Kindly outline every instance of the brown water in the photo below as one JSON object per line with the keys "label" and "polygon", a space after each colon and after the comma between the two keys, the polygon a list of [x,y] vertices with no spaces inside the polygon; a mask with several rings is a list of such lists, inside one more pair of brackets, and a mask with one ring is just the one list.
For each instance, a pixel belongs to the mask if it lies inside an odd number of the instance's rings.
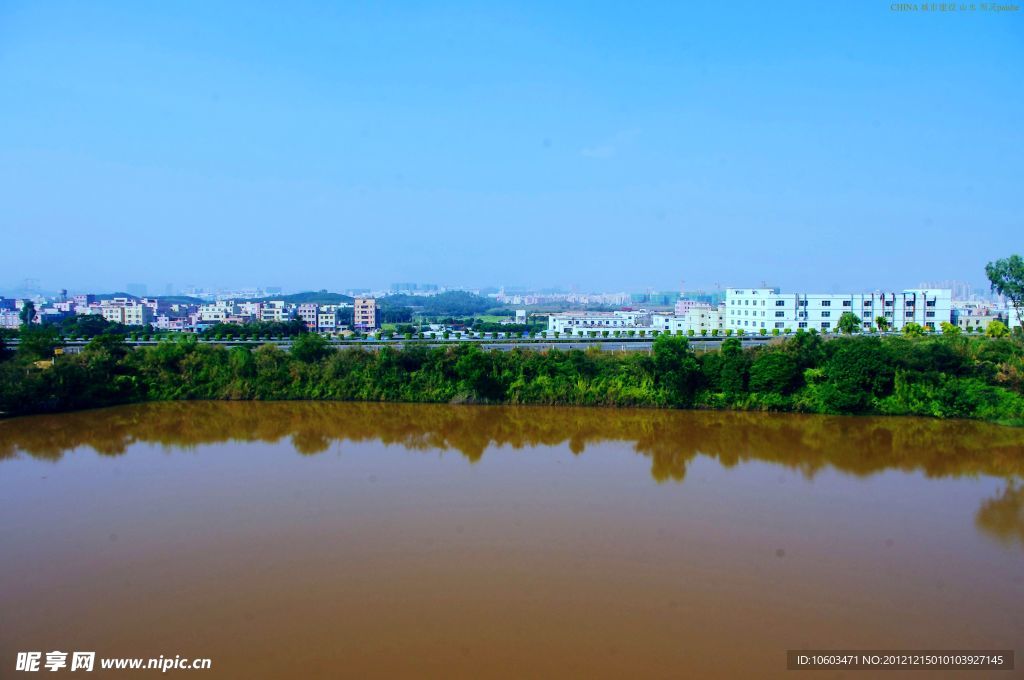
{"label": "brown water", "polygon": [[[224,678],[432,677],[784,677],[785,650],[795,648],[1016,648],[1019,670],[1024,663],[1024,431],[966,422],[661,411],[327,403],[193,403],[149,405],[0,421],[0,677],[14,676],[16,651],[93,650],[100,656],[210,657],[214,669],[169,674]],[[155,677],[159,671],[117,671],[108,677]],[[803,672],[800,677],[840,677],[835,673]]]}

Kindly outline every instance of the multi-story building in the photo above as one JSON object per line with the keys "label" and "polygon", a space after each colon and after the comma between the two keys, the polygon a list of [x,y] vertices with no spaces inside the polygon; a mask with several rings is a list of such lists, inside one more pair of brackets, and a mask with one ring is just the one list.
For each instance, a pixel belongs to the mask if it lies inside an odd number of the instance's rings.
{"label": "multi-story building", "polygon": [[973,332],[984,332],[992,321],[997,321],[1008,324],[1008,316],[1005,310],[997,309],[990,304],[972,301],[955,301],[952,308],[952,323],[964,331]]}
{"label": "multi-story building", "polygon": [[221,323],[225,323],[229,317],[235,313],[235,307],[231,301],[218,301],[213,303],[201,305],[198,309],[198,318],[200,322]]}
{"label": "multi-story building", "polygon": [[726,328],[751,333],[775,329],[814,329],[824,332],[833,332],[843,312],[852,312],[860,318],[865,329],[878,325],[875,319],[883,317],[891,329],[900,330],[907,323],[914,322],[935,331],[941,323],[951,321],[951,291],[947,289],[928,290],[922,289],[909,289],[896,293],[821,294],[807,293],[780,293],[779,288],[729,288],[726,292]]}
{"label": "multi-story building", "polygon": [[21,324],[21,321],[19,312],[13,309],[0,309],[0,328],[19,328]]}
{"label": "multi-story building", "polygon": [[104,319],[129,326],[144,326],[153,322],[154,316],[150,307],[132,302],[117,304],[115,300],[110,303],[102,305],[100,311]]}
{"label": "multi-story building", "polygon": [[379,328],[378,312],[376,299],[365,297],[355,297],[354,302],[353,327],[360,330],[367,330]]}
{"label": "multi-story building", "polygon": [[305,303],[297,305],[296,314],[306,325],[307,329],[314,332],[318,330],[318,321],[319,305],[314,303]]}
{"label": "multi-story building", "polygon": [[714,331],[723,331],[725,327],[725,305],[715,306],[701,303],[689,305],[683,314],[652,314],[651,328],[663,332],[689,334],[692,330],[695,335],[710,335]]}
{"label": "multi-story building", "polygon": [[281,322],[285,320],[287,314],[284,301],[280,300],[264,302],[259,310],[259,320],[267,322]]}
{"label": "multi-story building", "polygon": [[342,305],[321,305],[317,317],[317,327],[320,332],[335,333],[345,328],[342,322],[342,317],[340,312]]}

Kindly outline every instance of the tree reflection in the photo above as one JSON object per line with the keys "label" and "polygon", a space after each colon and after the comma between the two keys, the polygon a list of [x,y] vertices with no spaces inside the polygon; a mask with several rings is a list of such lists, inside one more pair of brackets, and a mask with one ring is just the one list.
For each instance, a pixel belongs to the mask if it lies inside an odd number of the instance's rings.
{"label": "tree reflection", "polygon": [[1024,543],[1024,489],[1018,480],[1024,478],[1024,431],[979,422],[905,418],[838,417],[786,414],[549,407],[471,406],[318,402],[165,402],[0,421],[0,461],[24,454],[57,462],[65,453],[86,446],[105,456],[123,455],[134,442],[157,443],[175,450],[228,441],[276,442],[289,438],[296,452],[303,455],[319,455],[336,442],[378,441],[415,451],[456,450],[471,462],[479,461],[491,446],[528,447],[567,445],[574,454],[582,455],[588,446],[600,442],[621,441],[651,460],[650,474],[656,482],[683,482],[690,461],[703,454],[728,468],[753,459],[783,465],[810,477],[829,467],[860,477],[889,470],[923,473],[930,477],[985,475],[1007,479],[1007,489],[978,509],[976,527],[1005,543]]}
{"label": "tree reflection", "polygon": [[977,513],[975,521],[977,527],[1005,544],[1018,543],[1024,547],[1024,486],[1015,481],[1011,481],[999,496],[985,501]]}
{"label": "tree reflection", "polygon": [[979,422],[902,418],[840,417],[785,414],[550,407],[474,406],[317,402],[166,402],[0,421],[0,459],[24,453],[37,458],[58,460],[67,452],[86,445],[103,455],[122,455],[133,442],[148,442],[181,449],[228,441],[276,442],[289,437],[296,452],[310,456],[327,450],[334,441],[379,441],[413,450],[456,450],[471,461],[480,460],[490,446],[528,447],[566,445],[576,454],[582,454],[590,444],[609,441],[627,442],[639,453],[650,458],[653,479],[683,481],[688,463],[698,455],[711,456],[727,467],[752,459],[782,464],[811,476],[827,466],[859,476],[888,470],[919,471],[933,477],[985,474],[1005,478],[1024,478],[1024,431]]}

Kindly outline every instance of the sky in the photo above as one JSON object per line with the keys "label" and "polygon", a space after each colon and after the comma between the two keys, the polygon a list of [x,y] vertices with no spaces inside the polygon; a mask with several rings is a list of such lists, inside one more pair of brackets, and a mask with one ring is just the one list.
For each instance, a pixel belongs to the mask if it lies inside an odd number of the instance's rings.
{"label": "sky", "polygon": [[44,289],[113,290],[138,281],[151,288],[282,286],[285,290],[373,288],[404,280],[459,286],[521,286],[613,291],[767,285],[806,291],[897,289],[954,278],[984,285],[984,263],[1024,248],[1024,11],[893,11],[891,2],[320,2],[63,2],[0,0],[0,290],[36,278]]}

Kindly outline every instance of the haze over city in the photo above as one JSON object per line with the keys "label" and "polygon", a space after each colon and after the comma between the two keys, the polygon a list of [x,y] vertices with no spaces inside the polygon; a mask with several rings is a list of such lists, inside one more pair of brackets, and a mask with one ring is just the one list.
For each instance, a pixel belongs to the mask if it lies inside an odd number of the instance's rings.
{"label": "haze over city", "polygon": [[714,3],[665,3],[599,8],[589,3],[455,5],[290,5],[288,15],[247,3],[5,3],[0,8],[0,217],[7,253],[0,289],[34,278],[43,289],[118,290],[135,280],[162,294],[167,283],[216,287],[270,285],[293,289],[385,288],[392,281],[432,281],[451,286],[556,286],[586,290],[669,289],[758,284],[827,291],[907,287],[923,281],[958,279],[984,286],[983,265],[1013,247],[1021,232],[1024,91],[1018,66],[1024,57],[1019,18],[995,14],[892,12],[889,3],[738,3],[724,15]]}

